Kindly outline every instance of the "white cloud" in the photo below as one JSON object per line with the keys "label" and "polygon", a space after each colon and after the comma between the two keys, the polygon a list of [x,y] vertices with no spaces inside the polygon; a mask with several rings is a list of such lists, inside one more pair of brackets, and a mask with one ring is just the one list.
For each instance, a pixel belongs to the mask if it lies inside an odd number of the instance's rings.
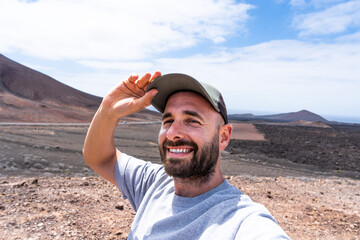
{"label": "white cloud", "polygon": [[330,7],[334,5],[335,4],[347,1],[347,0],[307,0],[290,0],[289,4],[293,7],[308,8],[313,8],[318,9]]}
{"label": "white cloud", "polygon": [[78,63],[84,66],[90,67],[95,69],[106,70],[125,70],[128,72],[137,71],[141,69],[149,69],[153,68],[153,64],[149,62],[145,62],[135,61],[132,62],[128,61],[121,62],[103,61],[90,61],[82,60],[84,61],[79,61]]}
{"label": "white cloud", "polygon": [[299,15],[295,17],[293,24],[296,28],[300,30],[299,35],[304,37],[309,36],[315,36],[333,34],[342,33],[351,27],[360,27],[360,0],[356,0],[342,3],[329,7],[324,10],[319,11],[306,14]]}
{"label": "white cloud", "polygon": [[181,71],[192,75],[200,80],[209,82],[217,87],[223,92],[229,108],[245,109],[278,112],[306,109],[319,113],[331,113],[335,115],[360,114],[354,110],[360,108],[360,83],[359,79],[360,73],[358,66],[360,59],[360,44],[313,44],[297,41],[274,41],[249,47],[241,48],[230,51],[225,51],[211,55],[200,55],[184,59],[160,59],[156,65],[165,72]]}
{"label": "white cloud", "polygon": [[352,34],[350,34],[344,35],[335,39],[337,41],[335,42],[344,43],[353,43],[360,42],[360,31]]}
{"label": "white cloud", "polygon": [[315,7],[316,8],[322,8],[327,7],[333,5],[337,3],[345,2],[349,0],[312,0],[308,3],[311,5]]}
{"label": "white cloud", "polygon": [[[104,69],[100,69],[99,73],[64,77],[59,75],[57,79],[64,79],[68,82],[82,81],[88,83],[82,85],[84,91],[103,96],[111,88],[127,77],[132,71],[140,74],[161,70],[163,74],[175,72],[180,72],[188,74],[200,80],[214,85],[222,91],[229,109],[249,109],[254,111],[283,112],[297,111],[305,108],[319,114],[346,115],[360,115],[356,110],[360,108],[360,70],[358,66],[360,59],[360,42],[325,44],[317,44],[294,40],[278,40],[247,47],[232,49],[219,49],[211,54],[202,54],[181,58],[164,58],[154,59],[147,62],[129,62],[131,70],[122,68],[127,64],[122,62],[105,63]],[[119,71],[113,72],[117,67]],[[105,71],[111,68],[110,72]]]}
{"label": "white cloud", "polygon": [[[335,39],[332,44],[326,43],[310,43],[305,41],[291,40],[272,41],[241,48],[222,48],[215,44],[224,43],[233,34],[240,34],[246,31],[245,25],[248,19],[248,11],[252,6],[236,2],[235,0],[182,0],[125,1],[111,0],[41,0],[31,3],[24,1],[0,0],[0,53],[20,53],[45,59],[53,59],[62,61],[47,61],[53,69],[42,69],[54,78],[83,91],[102,96],[111,88],[127,77],[132,72],[142,73],[160,70],[164,73],[177,72],[186,73],[217,86],[223,93],[229,108],[278,112],[293,111],[305,109],[319,113],[338,115],[360,114],[354,110],[360,109],[360,71],[358,65],[360,61],[360,42],[359,33],[345,31],[351,28],[358,28],[360,24],[360,1],[349,1],[340,4],[338,0],[315,0],[311,1],[293,0],[290,3],[295,14],[304,10],[309,13],[295,17],[294,25],[306,39],[334,33],[346,34]],[[163,53],[180,50],[192,50],[199,45],[203,51],[209,42],[213,42],[210,48],[200,54],[192,53],[191,57],[161,57]],[[74,73],[60,65],[64,63],[68,66],[73,64]],[[275,0],[278,4],[284,0]]]}
{"label": "white cloud", "polygon": [[70,0],[41,0],[30,3],[22,1],[2,0],[0,4],[1,13],[0,18],[0,51],[4,52],[19,51],[28,55],[40,57],[47,59],[98,59],[108,60],[139,59],[147,57],[166,51],[186,48],[207,40],[217,43],[225,41],[228,36],[238,31],[244,31],[244,25],[248,17],[247,12],[252,6],[231,0],[216,1],[212,0],[185,0],[181,1],[171,0],[158,0],[150,1],[142,0],[122,1],[112,0],[104,1],[98,0],[78,1]]}

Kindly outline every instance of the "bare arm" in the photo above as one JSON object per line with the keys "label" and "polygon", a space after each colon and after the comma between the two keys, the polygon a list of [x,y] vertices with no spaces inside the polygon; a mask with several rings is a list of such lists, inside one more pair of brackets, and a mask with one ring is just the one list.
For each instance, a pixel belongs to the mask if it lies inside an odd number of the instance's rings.
{"label": "bare arm", "polygon": [[117,160],[121,153],[115,146],[113,137],[116,126],[121,118],[139,111],[150,105],[153,98],[156,94],[158,90],[152,90],[146,93],[145,90],[148,84],[154,79],[160,76],[161,72],[155,72],[152,76],[149,72],[139,79],[138,75],[134,74],[127,79],[123,81],[116,87],[109,92],[104,98],[91,123],[85,139],[83,150],[84,161],[95,171],[101,176],[115,185],[114,171]]}

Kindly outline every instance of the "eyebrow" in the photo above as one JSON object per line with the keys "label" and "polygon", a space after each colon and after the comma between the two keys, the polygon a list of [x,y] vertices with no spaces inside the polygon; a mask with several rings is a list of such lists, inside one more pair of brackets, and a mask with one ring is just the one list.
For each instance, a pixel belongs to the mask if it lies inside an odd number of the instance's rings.
{"label": "eyebrow", "polygon": [[[198,118],[202,121],[204,121],[203,119],[197,112],[193,111],[186,110],[182,112],[184,113],[182,114],[192,116]],[[163,120],[167,118],[172,116],[173,115],[169,112],[167,112],[163,114],[162,119]]]}
{"label": "eyebrow", "polygon": [[172,116],[172,114],[168,112],[166,114],[165,112],[162,116],[162,120],[166,119],[167,118]]}

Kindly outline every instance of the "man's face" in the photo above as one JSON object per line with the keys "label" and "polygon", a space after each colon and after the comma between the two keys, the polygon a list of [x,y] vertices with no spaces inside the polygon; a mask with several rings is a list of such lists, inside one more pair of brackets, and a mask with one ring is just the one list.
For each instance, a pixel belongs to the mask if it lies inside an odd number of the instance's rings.
{"label": "man's face", "polygon": [[159,134],[159,147],[160,153],[165,170],[168,175],[179,178],[206,179],[215,169],[219,156],[219,115],[205,99],[196,93],[188,92],[179,92],[171,96],[168,101],[163,116],[162,127]]}

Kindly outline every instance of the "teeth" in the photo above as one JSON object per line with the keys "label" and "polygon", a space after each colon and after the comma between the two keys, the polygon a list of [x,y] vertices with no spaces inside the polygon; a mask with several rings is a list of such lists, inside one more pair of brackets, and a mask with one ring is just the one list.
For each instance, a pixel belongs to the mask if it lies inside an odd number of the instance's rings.
{"label": "teeth", "polygon": [[169,149],[170,152],[175,153],[185,153],[190,152],[190,149]]}

